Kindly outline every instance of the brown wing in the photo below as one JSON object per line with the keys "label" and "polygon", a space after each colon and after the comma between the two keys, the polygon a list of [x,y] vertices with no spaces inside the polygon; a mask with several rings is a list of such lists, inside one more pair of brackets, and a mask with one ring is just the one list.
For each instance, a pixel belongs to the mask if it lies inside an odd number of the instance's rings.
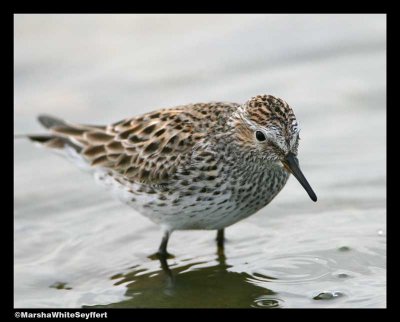
{"label": "brown wing", "polygon": [[107,168],[117,172],[132,181],[146,183],[165,183],[190,156],[193,148],[206,134],[204,127],[199,126],[207,117],[197,109],[181,107],[181,108],[160,110],[137,117],[126,119],[106,127],[97,127],[81,125],[74,125],[65,123],[50,127],[51,132],[57,136],[66,137],[82,147],[81,154],[92,165]]}

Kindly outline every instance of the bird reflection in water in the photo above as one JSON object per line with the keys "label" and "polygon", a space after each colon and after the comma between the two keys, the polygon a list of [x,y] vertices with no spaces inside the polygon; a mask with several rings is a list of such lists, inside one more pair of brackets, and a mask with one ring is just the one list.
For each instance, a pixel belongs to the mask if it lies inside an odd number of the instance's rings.
{"label": "bird reflection in water", "polygon": [[[174,258],[174,263],[170,265],[171,258],[163,257],[158,258],[162,271],[154,272],[137,266],[131,271],[125,274],[114,276],[117,281],[115,285],[125,284],[127,288],[123,301],[106,305],[100,305],[95,307],[115,307],[126,308],[130,307],[177,308],[182,307],[205,308],[244,307],[263,307],[272,308],[279,307],[281,302],[273,291],[254,283],[254,276],[244,272],[237,272],[229,270],[232,266],[228,265],[223,247],[219,247],[214,258],[202,261],[184,260],[178,261]],[[273,280],[273,277],[263,276],[263,278]]]}

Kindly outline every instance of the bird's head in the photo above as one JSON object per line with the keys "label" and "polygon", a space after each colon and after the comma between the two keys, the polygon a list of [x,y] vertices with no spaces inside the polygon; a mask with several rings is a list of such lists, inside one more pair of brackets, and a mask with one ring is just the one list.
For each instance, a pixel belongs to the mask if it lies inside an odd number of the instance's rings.
{"label": "bird's head", "polygon": [[297,157],[298,151],[300,129],[292,108],[283,100],[270,95],[260,95],[250,99],[237,110],[231,118],[230,122],[234,129],[235,141],[241,148],[251,152],[263,161],[275,163],[285,168],[286,171],[293,174],[305,189],[314,202],[318,199],[300,169]]}

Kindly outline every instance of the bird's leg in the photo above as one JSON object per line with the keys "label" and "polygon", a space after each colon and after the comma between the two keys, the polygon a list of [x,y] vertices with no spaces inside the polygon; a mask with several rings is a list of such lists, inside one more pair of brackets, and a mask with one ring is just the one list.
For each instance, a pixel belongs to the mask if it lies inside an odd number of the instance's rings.
{"label": "bird's leg", "polygon": [[164,232],[162,240],[158,250],[155,254],[149,256],[150,259],[163,259],[174,258],[174,256],[169,254],[167,251],[167,247],[168,241],[172,231],[166,230],[164,230]]}
{"label": "bird's leg", "polygon": [[167,230],[165,230],[164,233],[162,240],[157,253],[160,257],[167,257],[168,253],[167,252],[167,246],[170,234],[171,233]]}
{"label": "bird's leg", "polygon": [[224,247],[224,239],[225,241],[224,234],[224,229],[220,229],[217,231],[217,235],[216,239],[218,248],[223,249]]}

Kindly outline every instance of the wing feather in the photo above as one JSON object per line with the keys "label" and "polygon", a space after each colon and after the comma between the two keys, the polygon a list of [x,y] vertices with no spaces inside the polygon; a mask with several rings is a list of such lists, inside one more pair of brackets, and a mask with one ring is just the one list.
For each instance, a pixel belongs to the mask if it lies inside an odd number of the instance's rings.
{"label": "wing feather", "polygon": [[122,120],[116,123],[106,126],[75,125],[47,116],[41,116],[41,121],[52,133],[56,137],[69,140],[81,148],[80,153],[90,165],[109,169],[134,182],[153,184],[168,183],[177,171],[182,171],[184,165],[190,162],[198,162],[194,158],[199,152],[195,148],[200,142],[204,142],[210,135],[223,133],[227,123],[227,116],[234,112],[240,105],[233,103],[226,103],[217,102],[193,104],[160,110],[139,116]]}
{"label": "wing feather", "polygon": [[167,182],[190,155],[192,149],[198,141],[208,134],[204,131],[199,131],[194,122],[197,118],[205,116],[189,109],[167,109],[124,120],[105,127],[82,125],[75,125],[67,123],[50,128],[51,132],[57,136],[66,137],[79,143],[83,147],[81,154],[93,167],[97,166],[107,168],[120,174],[131,181],[136,182],[158,184]]}

